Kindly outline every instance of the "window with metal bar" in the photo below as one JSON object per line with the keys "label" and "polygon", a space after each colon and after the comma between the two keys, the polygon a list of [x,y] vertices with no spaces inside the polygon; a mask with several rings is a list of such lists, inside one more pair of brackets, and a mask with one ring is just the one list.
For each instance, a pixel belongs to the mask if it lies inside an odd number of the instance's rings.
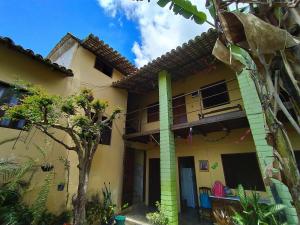
{"label": "window with metal bar", "polygon": [[159,103],[157,102],[152,104],[151,104],[147,106],[147,121],[148,123],[152,122],[159,121]]}
{"label": "window with metal bar", "polygon": [[229,99],[229,95],[226,83],[226,81],[224,80],[218,82],[201,87],[200,92],[201,92],[203,107],[205,109],[214,107],[226,104],[228,104],[230,100]]}
{"label": "window with metal bar", "polygon": [[19,92],[9,85],[1,82],[0,83],[0,127],[3,127],[15,129],[23,129],[25,125],[26,121],[24,119],[20,120],[12,120],[4,118],[3,117],[5,114],[5,110],[2,109],[2,106],[7,105],[13,106],[19,103],[19,101],[23,94]]}

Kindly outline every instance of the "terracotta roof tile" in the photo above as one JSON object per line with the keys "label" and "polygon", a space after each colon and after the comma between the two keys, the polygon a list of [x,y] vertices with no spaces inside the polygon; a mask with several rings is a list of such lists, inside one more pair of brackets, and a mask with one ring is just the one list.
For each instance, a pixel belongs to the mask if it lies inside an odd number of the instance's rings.
{"label": "terracotta roof tile", "polygon": [[173,80],[179,79],[179,78],[195,72],[200,71],[210,66],[216,62],[215,57],[211,55],[217,36],[217,31],[213,29],[209,29],[208,31],[201,34],[201,36],[197,36],[193,39],[157,58],[147,64],[138,70],[134,73],[120,80],[113,83],[113,86],[126,89],[133,92],[146,92],[153,89],[157,87],[157,78],[158,72],[162,70],[166,70],[170,72]]}
{"label": "terracotta roof tile", "polygon": [[35,60],[44,64],[54,69],[63,73],[67,76],[73,76],[73,74],[72,70],[66,68],[57,64],[58,63],[54,63],[50,60],[46,58],[43,58],[43,56],[39,54],[35,54],[31,49],[25,49],[21,46],[20,45],[16,45],[10,38],[0,36],[0,44],[2,44],[8,46],[8,47],[28,56]]}

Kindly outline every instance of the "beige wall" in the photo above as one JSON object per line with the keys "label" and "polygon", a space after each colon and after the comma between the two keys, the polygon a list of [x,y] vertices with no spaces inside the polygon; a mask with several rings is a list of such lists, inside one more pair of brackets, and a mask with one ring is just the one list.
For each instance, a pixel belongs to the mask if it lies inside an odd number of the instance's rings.
{"label": "beige wall", "polygon": [[[100,192],[104,183],[110,183],[113,199],[120,207],[123,177],[123,164],[124,144],[123,139],[125,119],[123,115],[121,115],[113,121],[111,141],[111,145],[99,145],[98,149],[95,155],[90,175],[89,188],[89,194]],[[71,66],[72,69],[75,75],[73,81],[73,85],[79,89],[82,88],[90,88],[93,90],[95,97],[109,102],[109,107],[107,110],[108,115],[117,107],[121,108],[122,112],[126,112],[127,102],[127,91],[120,89],[112,88],[111,85],[113,81],[120,79],[123,75],[115,69],[111,78],[94,68],[94,65],[96,57],[94,54],[83,48],[79,47],[75,53]],[[72,161],[74,162],[72,168],[70,191],[76,193],[78,180],[77,165],[76,155],[71,154]]]}
{"label": "beige wall", "polygon": [[[109,101],[109,107],[106,113],[110,114],[115,107],[121,107],[125,113],[127,104],[127,92],[123,90],[110,87],[112,81],[119,79],[122,75],[115,69],[112,79],[94,68],[95,55],[82,48],[77,46],[70,66],[74,73],[74,77],[66,77],[61,72],[53,71],[50,67],[33,60],[29,57],[6,48],[0,45],[0,81],[11,83],[18,79],[24,80],[44,87],[51,93],[66,96],[77,92],[84,87],[92,89],[96,97],[105,100]],[[110,181],[114,200],[119,206],[122,187],[122,177],[124,144],[122,138],[124,130],[124,117],[122,115],[113,122],[111,142],[111,145],[100,145],[94,159],[90,176],[89,189],[89,193],[100,192],[104,182],[109,183]],[[76,192],[78,180],[77,157],[74,153],[66,151],[63,147],[58,144],[51,141],[46,161],[54,164],[55,172],[55,179],[52,184],[50,195],[48,201],[48,208],[52,211],[56,213],[60,212],[64,207],[66,192],[58,192],[56,189],[59,182],[65,180],[65,173],[63,163],[59,161],[59,157],[68,158],[71,162],[70,196]],[[31,129],[29,132],[22,131],[19,141],[16,144],[14,149],[12,149],[13,141],[4,145],[0,145],[1,158],[14,157],[19,160],[23,156],[29,156],[35,159],[39,159],[40,164],[43,160],[41,155],[33,145],[44,145],[45,135]],[[25,198],[29,203],[34,200],[34,196],[42,185],[45,174],[38,169],[28,193]],[[0,128],[0,140],[5,140],[11,137],[17,137],[21,131],[7,128]],[[69,142],[63,135],[58,134],[64,141]]]}
{"label": "beige wall", "polygon": [[[0,146],[1,158],[12,158],[19,162],[27,159],[24,157],[30,157],[35,160],[36,160],[38,165],[44,162],[49,162],[54,165],[55,177],[54,181],[52,183],[51,190],[48,202],[49,209],[54,212],[58,212],[62,210],[65,199],[65,192],[59,192],[55,189],[57,184],[65,179],[64,165],[59,161],[59,157],[67,158],[67,153],[62,146],[52,141],[51,140],[46,150],[47,154],[46,159],[44,159],[41,153],[36,149],[35,145],[45,147],[45,135],[33,129],[21,132],[18,130],[0,127],[0,140],[6,140],[21,135],[17,142],[10,142]],[[12,83],[19,79],[42,86],[47,89],[50,93],[62,95],[63,96],[72,91],[72,78],[66,76],[60,72],[51,70],[51,68],[36,61],[29,57],[6,48],[7,47],[0,46],[0,81],[8,83]],[[38,167],[27,194],[25,198],[31,204],[35,199],[35,195],[40,189],[43,184],[43,181],[47,173],[42,172],[40,168]]]}

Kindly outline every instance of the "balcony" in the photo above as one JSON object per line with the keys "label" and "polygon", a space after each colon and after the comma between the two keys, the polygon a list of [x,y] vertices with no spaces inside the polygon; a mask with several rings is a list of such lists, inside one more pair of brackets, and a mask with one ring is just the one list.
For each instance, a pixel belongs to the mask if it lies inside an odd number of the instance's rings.
{"label": "balcony", "polygon": [[[188,136],[192,129],[193,134],[200,134],[205,135],[210,132],[240,128],[249,126],[248,124],[244,110],[239,88],[236,79],[229,80],[223,80],[209,85],[203,86],[197,90],[193,90],[187,93],[174,96],[172,100],[173,120],[172,131],[173,129],[175,135],[184,138]],[[148,142],[152,137],[157,138],[159,137],[159,103],[157,102],[150,105],[137,109],[131,111],[126,114],[126,131],[124,138],[128,140],[144,142]]]}

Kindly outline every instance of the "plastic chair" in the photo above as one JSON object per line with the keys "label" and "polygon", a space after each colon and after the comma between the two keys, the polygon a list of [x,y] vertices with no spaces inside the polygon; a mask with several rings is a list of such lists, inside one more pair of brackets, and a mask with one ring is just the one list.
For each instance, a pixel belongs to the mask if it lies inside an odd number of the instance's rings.
{"label": "plastic chair", "polygon": [[199,216],[201,221],[205,220],[209,220],[209,222],[212,218],[212,210],[210,198],[211,193],[211,189],[207,187],[199,187],[199,197],[200,203],[199,212]]}

